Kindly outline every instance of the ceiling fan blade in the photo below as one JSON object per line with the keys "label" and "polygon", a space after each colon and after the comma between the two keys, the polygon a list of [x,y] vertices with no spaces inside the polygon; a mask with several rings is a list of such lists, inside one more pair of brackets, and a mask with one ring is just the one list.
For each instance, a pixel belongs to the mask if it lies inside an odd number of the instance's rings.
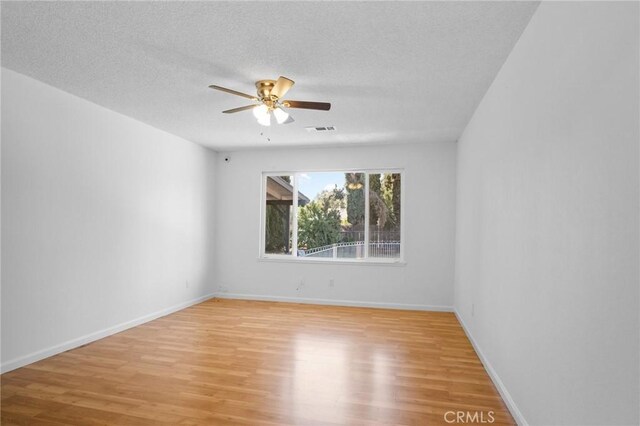
{"label": "ceiling fan blade", "polygon": [[251,105],[235,108],[223,111],[223,113],[234,113],[247,110],[252,109],[260,105],[258,104],[254,104],[256,105]]}
{"label": "ceiling fan blade", "polygon": [[331,103],[319,102],[298,101],[292,100],[284,100],[282,102],[283,106],[291,108],[306,109],[321,110],[328,111],[331,107]]}
{"label": "ceiling fan blade", "polygon": [[273,88],[271,89],[270,94],[279,98],[283,97],[295,83],[294,81],[287,78],[281,75],[276,82]]}
{"label": "ceiling fan blade", "polygon": [[215,85],[211,85],[207,87],[217,90],[218,90],[232,94],[243,97],[253,100],[257,100],[258,99],[254,96],[250,95],[230,89]]}
{"label": "ceiling fan blade", "polygon": [[284,123],[281,124],[289,124],[294,122],[295,121],[291,115],[289,115],[289,116]]}

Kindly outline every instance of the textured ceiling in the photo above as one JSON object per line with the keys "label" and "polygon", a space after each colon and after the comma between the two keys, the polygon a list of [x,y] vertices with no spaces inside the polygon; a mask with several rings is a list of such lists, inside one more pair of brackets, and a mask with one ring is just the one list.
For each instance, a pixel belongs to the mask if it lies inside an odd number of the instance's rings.
{"label": "textured ceiling", "polygon": [[[221,150],[268,146],[449,141],[455,142],[535,10],[538,2],[258,2],[2,2],[2,65],[86,99],[202,145]],[[221,110],[249,104],[248,100],[206,88],[212,83],[255,94],[254,81],[286,75],[297,82],[286,98],[332,102],[331,112],[291,110],[295,123],[267,128],[258,125],[249,111],[225,116]],[[334,133],[308,133],[303,127],[333,125],[338,128]]]}

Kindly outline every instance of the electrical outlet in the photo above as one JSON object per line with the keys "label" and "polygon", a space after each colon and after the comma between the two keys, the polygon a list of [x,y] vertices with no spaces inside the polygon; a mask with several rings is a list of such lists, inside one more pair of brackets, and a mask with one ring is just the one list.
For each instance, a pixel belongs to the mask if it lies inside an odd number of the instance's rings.
{"label": "electrical outlet", "polygon": [[334,278],[330,278],[329,281],[329,287],[334,287],[335,281],[335,279]]}
{"label": "electrical outlet", "polygon": [[187,281],[185,281],[185,288],[189,288],[189,282]]}
{"label": "electrical outlet", "polygon": [[304,278],[300,278],[298,285],[296,289],[298,291],[304,287],[305,283]]}

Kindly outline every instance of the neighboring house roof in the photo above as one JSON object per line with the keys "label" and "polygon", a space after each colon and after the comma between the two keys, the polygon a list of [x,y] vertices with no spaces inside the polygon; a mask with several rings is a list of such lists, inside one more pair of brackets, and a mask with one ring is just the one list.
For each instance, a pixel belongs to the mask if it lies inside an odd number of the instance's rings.
{"label": "neighboring house roof", "polygon": [[[278,176],[268,176],[266,189],[267,193],[267,203],[272,202],[284,202],[283,204],[293,204],[293,187],[289,182]],[[309,203],[310,199],[299,191],[298,193],[298,205],[303,206]]]}

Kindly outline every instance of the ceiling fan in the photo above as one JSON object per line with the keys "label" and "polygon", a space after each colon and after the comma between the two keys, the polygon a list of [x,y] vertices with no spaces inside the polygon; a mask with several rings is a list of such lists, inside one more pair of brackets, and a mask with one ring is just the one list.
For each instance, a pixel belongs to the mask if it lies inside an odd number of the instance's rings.
{"label": "ceiling fan", "polygon": [[283,108],[291,108],[319,110],[329,111],[332,104],[323,102],[314,102],[290,100],[282,100],[283,97],[291,88],[295,84],[293,80],[281,76],[276,80],[260,80],[255,83],[257,90],[257,96],[254,96],[216,85],[210,85],[211,88],[246,98],[250,99],[256,103],[254,104],[222,111],[228,114],[248,110],[253,110],[253,114],[257,120],[259,124],[266,126],[271,125],[271,116],[272,114],[278,124],[287,124],[294,121]]}

